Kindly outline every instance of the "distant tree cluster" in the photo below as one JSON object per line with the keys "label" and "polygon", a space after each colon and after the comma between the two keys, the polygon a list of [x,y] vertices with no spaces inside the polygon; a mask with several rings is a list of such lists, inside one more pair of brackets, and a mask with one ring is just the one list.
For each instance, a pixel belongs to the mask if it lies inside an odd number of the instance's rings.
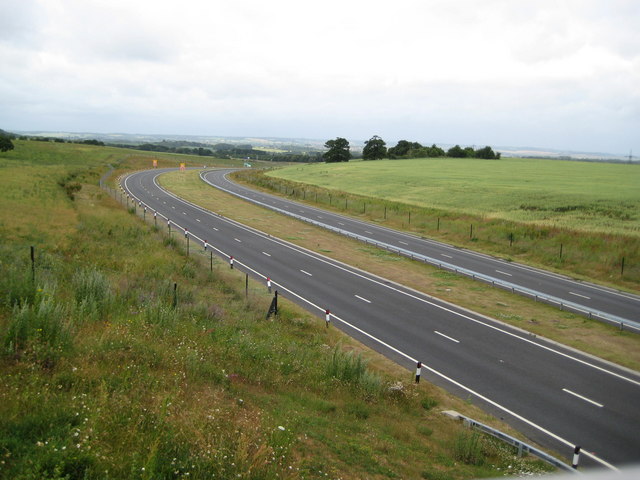
{"label": "distant tree cluster", "polygon": [[219,143],[214,145],[195,142],[181,141],[165,141],[154,143],[147,143],[139,145],[123,144],[111,144],[114,146],[125,148],[129,148],[146,151],[193,155],[218,158],[241,158],[255,160],[279,162],[318,162],[322,161],[321,152],[270,152],[253,148],[252,144],[237,144]]}
{"label": "distant tree cluster", "polygon": [[[430,147],[421,145],[420,143],[400,140],[395,147],[387,148],[386,143],[381,137],[375,135],[366,141],[362,153],[362,159],[367,160],[376,160],[384,158],[394,159],[409,158],[425,158],[441,157],[464,158],[499,159],[502,154],[494,152],[492,148],[488,146],[478,149],[470,147],[462,148],[458,144],[446,151],[434,144]],[[323,159],[327,162],[345,162],[352,158],[349,143],[346,139],[339,137],[334,140],[328,140],[324,145],[328,150],[323,155]]]}
{"label": "distant tree cluster", "polygon": [[458,144],[445,151],[434,144],[430,147],[424,146],[417,142],[410,142],[406,140],[400,140],[396,146],[388,149],[388,158],[422,158],[427,157],[431,158],[436,157],[469,158],[492,159],[500,159],[500,153],[495,153],[491,147],[487,146],[476,150],[471,147],[462,148]]}

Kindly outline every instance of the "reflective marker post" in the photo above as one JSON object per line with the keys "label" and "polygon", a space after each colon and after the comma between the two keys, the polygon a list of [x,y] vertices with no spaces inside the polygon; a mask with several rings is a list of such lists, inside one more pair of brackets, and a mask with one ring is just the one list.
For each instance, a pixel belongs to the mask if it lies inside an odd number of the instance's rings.
{"label": "reflective marker post", "polygon": [[580,453],[581,447],[579,446],[575,446],[572,464],[572,468],[577,469],[578,467]]}

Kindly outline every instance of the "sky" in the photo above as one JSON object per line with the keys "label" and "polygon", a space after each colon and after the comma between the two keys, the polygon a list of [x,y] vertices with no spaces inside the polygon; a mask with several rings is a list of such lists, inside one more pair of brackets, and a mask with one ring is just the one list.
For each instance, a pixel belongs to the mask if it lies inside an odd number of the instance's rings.
{"label": "sky", "polygon": [[0,128],[11,131],[79,132],[275,137],[325,139],[340,137],[362,141],[379,134],[391,146],[399,139],[439,144],[528,146],[555,149],[640,156],[640,0],[266,0],[0,0]]}

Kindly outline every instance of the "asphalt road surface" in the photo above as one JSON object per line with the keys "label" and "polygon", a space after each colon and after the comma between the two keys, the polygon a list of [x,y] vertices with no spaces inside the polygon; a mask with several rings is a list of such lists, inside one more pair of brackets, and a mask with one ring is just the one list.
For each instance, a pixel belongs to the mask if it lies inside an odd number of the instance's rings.
{"label": "asphalt road surface", "polygon": [[230,181],[226,175],[232,170],[205,171],[201,175],[202,179],[211,185],[250,201],[297,217],[370,243],[375,243],[393,251],[419,258],[429,258],[428,262],[451,270],[455,269],[477,279],[509,289],[513,286],[515,292],[570,310],[606,320],[618,324],[623,321],[625,327],[640,333],[640,296],[584,282],[576,281],[564,276],[455,247],[352,218],[250,189]]}
{"label": "asphalt road surface", "polygon": [[160,188],[155,179],[166,169],[133,173],[122,180],[123,188],[152,214],[156,214],[172,227],[174,234],[188,235],[192,248],[203,248],[204,242],[223,259],[234,257],[234,268],[264,281],[270,276],[274,288],[283,296],[305,307],[324,321],[326,308],[331,310],[331,324],[413,371],[418,361],[423,363],[422,378],[441,386],[499,416],[533,440],[570,458],[575,444],[582,447],[581,465],[615,467],[640,461],[640,412],[637,407],[640,396],[640,373],[633,372],[511,328],[493,320],[457,307],[260,232],[189,203]]}

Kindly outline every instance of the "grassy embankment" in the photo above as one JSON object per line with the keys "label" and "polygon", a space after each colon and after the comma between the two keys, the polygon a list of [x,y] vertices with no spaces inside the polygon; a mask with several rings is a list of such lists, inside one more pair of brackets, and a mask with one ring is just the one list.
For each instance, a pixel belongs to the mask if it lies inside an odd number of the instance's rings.
{"label": "grassy embankment", "polygon": [[[104,147],[17,141],[14,151],[0,155],[0,223],[2,275],[0,281],[0,477],[13,479],[168,478],[424,478],[436,480],[474,478],[540,467],[538,463],[518,460],[494,444],[472,435],[438,415],[438,408],[455,408],[490,423],[483,413],[425,383],[415,387],[409,373],[366,350],[289,304],[275,321],[263,319],[270,299],[262,286],[254,285],[245,299],[243,279],[217,261],[212,273],[201,255],[185,256],[180,244],[131,215],[96,186],[108,163],[118,170],[148,167],[152,157]],[[156,155],[162,166],[175,166],[180,156]],[[28,248],[34,244],[36,253],[35,282],[32,277]],[[174,282],[178,285],[177,306],[172,295]]]}
{"label": "grassy embankment", "polygon": [[298,165],[269,172],[266,176],[246,171],[239,177],[263,187],[327,207],[330,202],[333,209],[385,225],[461,246],[611,285],[638,292],[640,282],[640,166],[636,165],[521,159],[484,160],[468,159],[417,159],[407,160]]}

